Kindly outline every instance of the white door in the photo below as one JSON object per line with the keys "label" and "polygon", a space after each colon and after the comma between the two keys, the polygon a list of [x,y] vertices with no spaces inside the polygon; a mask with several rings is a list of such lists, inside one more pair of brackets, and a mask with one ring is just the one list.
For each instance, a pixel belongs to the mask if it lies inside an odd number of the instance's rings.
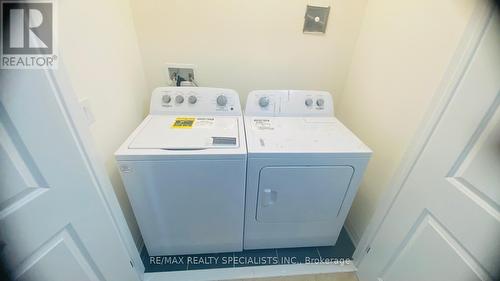
{"label": "white door", "polygon": [[399,281],[445,280],[463,281],[500,279],[500,109],[500,37],[498,16],[491,18],[474,54],[424,147],[369,247],[369,251],[358,264],[360,281],[370,280]]}
{"label": "white door", "polygon": [[138,276],[132,267],[127,251],[112,220],[109,210],[105,208],[103,194],[99,191],[71,119],[61,99],[62,89],[54,77],[55,72],[38,70],[1,70],[0,75],[0,231],[1,255],[15,280],[45,280],[49,281],[88,280],[139,280]]}

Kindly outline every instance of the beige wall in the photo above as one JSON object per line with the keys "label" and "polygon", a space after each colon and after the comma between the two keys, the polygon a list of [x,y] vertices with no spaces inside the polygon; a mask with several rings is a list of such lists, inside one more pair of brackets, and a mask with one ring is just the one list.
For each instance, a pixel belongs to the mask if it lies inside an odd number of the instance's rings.
{"label": "beige wall", "polygon": [[116,167],[113,153],[144,117],[145,99],[149,99],[134,27],[129,2],[121,0],[110,0],[104,1],[90,0],[88,1],[58,1],[58,29],[60,54],[67,69],[74,90],[79,98],[88,98],[95,118],[95,123],[90,127],[96,146],[109,174],[117,196],[135,240],[139,237],[139,232]]}
{"label": "beige wall", "polygon": [[[198,66],[196,75],[199,83],[204,86],[224,87],[236,89],[244,99],[250,90],[261,89],[314,89],[338,92],[342,91],[346,77],[354,44],[357,36],[366,0],[340,0],[334,1],[280,0],[213,0],[209,1],[191,0],[132,0],[133,13],[148,82],[149,90],[166,83],[163,66],[165,62],[192,63]],[[302,33],[305,10],[307,3],[332,4],[326,35],[306,35]]]}
{"label": "beige wall", "polygon": [[390,0],[368,0],[365,16],[353,57],[350,72],[346,82],[345,90],[341,95],[337,113],[339,118],[361,138],[374,152],[359,192],[356,198],[348,218],[348,225],[352,233],[359,238],[367,226],[381,193],[385,190],[400,161],[405,150],[415,134],[429,104],[439,85],[471,15],[475,1],[469,0],[426,0],[412,1]]}

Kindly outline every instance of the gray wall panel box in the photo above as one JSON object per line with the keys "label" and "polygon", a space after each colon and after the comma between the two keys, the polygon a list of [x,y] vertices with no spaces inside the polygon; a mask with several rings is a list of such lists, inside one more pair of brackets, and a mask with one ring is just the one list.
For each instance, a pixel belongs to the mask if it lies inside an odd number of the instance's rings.
{"label": "gray wall panel box", "polygon": [[330,10],[330,6],[326,7],[314,6],[307,5],[304,22],[303,33],[325,33],[328,20]]}

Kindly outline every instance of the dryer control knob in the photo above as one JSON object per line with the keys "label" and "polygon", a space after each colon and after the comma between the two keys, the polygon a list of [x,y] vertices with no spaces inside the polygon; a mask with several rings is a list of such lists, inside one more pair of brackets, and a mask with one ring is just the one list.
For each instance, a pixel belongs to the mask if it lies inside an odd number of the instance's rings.
{"label": "dryer control knob", "polygon": [[307,106],[311,106],[313,104],[313,100],[311,98],[307,98],[305,101],[305,105]]}
{"label": "dryer control knob", "polygon": [[316,101],[317,106],[318,106],[322,107],[324,104],[324,99],[321,99],[321,98]]}
{"label": "dryer control knob", "polygon": [[224,95],[220,95],[219,97],[218,95],[216,102],[217,100],[217,105],[221,106],[225,106],[227,103],[227,99]]}
{"label": "dryer control knob", "polygon": [[197,97],[192,95],[193,96],[189,96],[188,101],[190,104],[195,104],[197,101]]}
{"label": "dryer control knob", "polygon": [[162,102],[165,103],[170,103],[171,99],[172,98],[168,95],[163,95],[162,98]]}
{"label": "dryer control knob", "polygon": [[261,97],[259,100],[259,105],[262,107],[267,107],[269,105],[269,101],[268,97]]}
{"label": "dryer control knob", "polygon": [[175,102],[179,104],[183,103],[184,101],[184,97],[181,95],[177,95],[175,98]]}

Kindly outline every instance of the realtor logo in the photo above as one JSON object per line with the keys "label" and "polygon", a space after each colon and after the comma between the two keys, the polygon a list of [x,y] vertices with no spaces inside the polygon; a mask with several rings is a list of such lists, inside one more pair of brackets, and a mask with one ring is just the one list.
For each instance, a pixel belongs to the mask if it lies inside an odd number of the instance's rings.
{"label": "realtor logo", "polygon": [[0,68],[5,69],[44,69],[57,67],[56,40],[54,32],[54,5],[53,1],[4,1],[0,0],[1,8],[1,39]]}

